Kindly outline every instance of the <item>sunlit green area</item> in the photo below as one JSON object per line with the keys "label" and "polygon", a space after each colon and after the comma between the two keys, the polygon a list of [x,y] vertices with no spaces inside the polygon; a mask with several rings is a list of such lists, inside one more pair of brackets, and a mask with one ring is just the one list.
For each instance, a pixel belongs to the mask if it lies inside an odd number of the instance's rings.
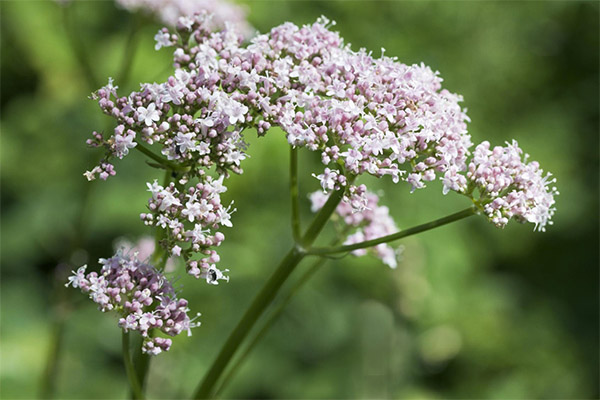
{"label": "sunlit green area", "polygon": [[[309,24],[322,14],[338,22],[335,27],[352,47],[398,57],[403,63],[424,63],[441,72],[445,87],[464,96],[474,143],[488,139],[495,146],[514,139],[559,180],[555,222],[545,233],[533,232],[533,226],[512,223],[501,231],[479,216],[402,241],[402,260],[395,271],[371,257],[330,259],[298,295],[221,394],[230,398],[403,398],[584,399],[599,398],[598,264],[599,7],[595,2],[247,1],[250,22],[262,33],[285,21]],[[152,233],[138,218],[147,205],[146,183],[160,176],[136,151],[116,164],[116,177],[88,184],[83,175],[102,155],[84,144],[93,130],[108,130],[111,124],[88,95],[121,71],[126,41],[136,18],[110,1],[76,1],[68,6],[74,25],[65,29],[64,8],[52,1],[1,1],[1,199],[2,203],[1,398],[29,398],[53,392],[56,398],[125,398],[128,394],[116,316],[102,313],[79,290],[63,288],[68,271],[86,263],[97,269],[97,258],[112,256],[114,242],[123,237],[133,241]],[[292,243],[288,199],[288,148],[283,131],[274,129],[262,139],[247,131],[250,158],[244,162],[245,174],[231,177],[224,201],[235,200],[237,211],[220,252],[222,266],[230,269],[231,282],[213,286],[186,276],[182,264],[172,273],[194,312],[202,312],[202,325],[189,337],[177,337],[170,351],[152,360],[148,384],[149,398],[184,398],[190,395],[247,306]],[[456,212],[468,205],[463,197],[443,194],[439,181],[411,194],[409,184],[362,178],[373,190],[386,192],[382,199],[402,229]],[[159,82],[169,75],[171,50],[155,51],[153,37],[161,25],[146,19],[139,33],[128,82],[116,82],[122,94],[138,88],[141,82]],[[317,189],[318,154],[300,151],[301,212],[305,227],[311,216],[307,194]],[[70,46],[73,40],[83,45],[99,86],[92,88]],[[292,277],[297,279],[312,262],[306,259]],[[322,244],[334,234],[332,228],[323,234]]]}

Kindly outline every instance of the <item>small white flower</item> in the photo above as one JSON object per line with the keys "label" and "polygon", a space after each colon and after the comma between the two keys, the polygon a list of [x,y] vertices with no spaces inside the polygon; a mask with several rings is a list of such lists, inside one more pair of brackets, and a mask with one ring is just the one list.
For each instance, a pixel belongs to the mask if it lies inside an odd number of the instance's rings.
{"label": "small white flower", "polygon": [[88,265],[84,265],[77,269],[77,272],[73,271],[72,270],[73,275],[68,277],[68,283],[64,285],[67,287],[71,285],[75,288],[80,287],[83,280],[84,282],[85,278],[85,271]]}
{"label": "small white flower", "polygon": [[156,108],[156,103],[151,103],[147,108],[142,106],[137,108],[138,116],[138,122],[144,122],[146,126],[152,126],[153,122],[157,122],[160,118],[160,114]]}
{"label": "small white flower", "polygon": [[159,30],[159,31],[154,37],[154,38],[156,42],[155,46],[155,50],[159,50],[162,47],[168,47],[172,46],[172,43],[170,39],[170,34],[166,33],[161,30]]}
{"label": "small white flower", "polygon": [[175,141],[181,153],[187,152],[190,149],[194,149],[196,145],[195,141],[193,139],[196,135],[192,132],[185,133],[178,132],[177,136],[175,137]]}

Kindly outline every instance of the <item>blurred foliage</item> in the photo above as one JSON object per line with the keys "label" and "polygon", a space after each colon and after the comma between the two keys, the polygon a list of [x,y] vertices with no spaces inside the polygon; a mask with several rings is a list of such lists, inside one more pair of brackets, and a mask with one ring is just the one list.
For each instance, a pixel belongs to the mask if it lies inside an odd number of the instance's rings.
{"label": "blurred foliage", "polygon": [[[336,27],[355,50],[363,46],[378,55],[382,49],[406,63],[424,62],[442,73],[446,88],[464,95],[474,142],[488,139],[495,145],[514,138],[557,178],[560,192],[554,226],[542,235],[515,223],[500,231],[478,217],[403,241],[403,260],[395,271],[370,258],[331,260],[301,292],[223,394],[235,398],[598,398],[598,122],[598,47],[599,6],[592,2],[247,1],[251,22],[261,33],[282,22],[309,23],[322,14],[337,21]],[[146,205],[145,183],[158,175],[135,153],[117,164],[117,176],[105,182],[86,183],[82,175],[100,155],[84,146],[91,131],[110,127],[93,101],[87,99],[92,89],[79,69],[63,25],[63,8],[51,1],[1,1],[2,220],[2,398],[30,398],[37,395],[59,321],[64,320],[55,384],[58,398],[123,398],[127,392],[115,317],[101,313],[77,291],[63,289],[64,275],[75,266],[111,255],[114,241],[123,235],[133,240],[148,233],[137,217]],[[191,338],[177,338],[171,351],[153,360],[149,380],[150,397],[175,399],[189,395],[249,302],[291,243],[287,186],[287,149],[282,132],[274,131],[262,139],[246,134],[251,145],[244,175],[232,177],[225,200],[235,199],[238,210],[222,250],[222,265],[231,268],[231,283],[212,287],[176,272],[193,309],[202,312],[202,325]],[[134,17],[108,1],[77,1],[68,6],[99,82],[119,72],[127,35]],[[403,228],[451,213],[465,206],[463,198],[442,195],[439,183],[409,195],[408,185],[365,179],[373,188],[387,192],[383,200]],[[170,51],[154,52],[152,36],[159,26],[148,22],[142,29],[129,83],[116,82],[124,90],[133,90],[139,83],[166,78]],[[317,183],[310,175],[318,162],[315,154],[301,153],[301,193],[316,191]],[[301,203],[304,222],[310,217],[307,199]]]}

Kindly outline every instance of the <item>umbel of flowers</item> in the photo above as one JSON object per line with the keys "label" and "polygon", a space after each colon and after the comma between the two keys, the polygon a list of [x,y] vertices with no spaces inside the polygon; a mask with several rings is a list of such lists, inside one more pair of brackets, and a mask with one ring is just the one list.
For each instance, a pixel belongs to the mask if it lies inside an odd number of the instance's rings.
{"label": "umbel of flowers", "polygon": [[96,303],[101,311],[115,311],[120,315],[119,326],[126,331],[138,331],[143,338],[142,350],[147,353],[155,355],[170,348],[172,340],[159,337],[153,337],[149,333],[151,329],[156,329],[169,336],[175,336],[185,331],[191,336],[191,328],[201,325],[188,317],[188,301],[182,298],[178,299],[172,285],[163,274],[158,271],[152,266],[137,259],[137,255],[125,255],[120,252],[110,259],[99,259],[102,266],[100,273],[92,272],[85,274],[86,266],[82,266],[70,277],[67,284],[79,289],[86,294]]}
{"label": "umbel of flowers", "polygon": [[[504,226],[509,219],[534,223],[539,230],[544,230],[554,212],[554,181],[533,162],[529,162],[515,143],[490,150],[487,142],[479,144],[470,160],[471,141],[466,125],[469,119],[460,104],[462,97],[442,88],[440,75],[423,64],[408,66],[382,54],[378,59],[365,50],[353,51],[336,32],[330,30],[331,23],[325,17],[301,28],[288,22],[246,42],[230,25],[219,31],[211,31],[211,17],[205,14],[178,19],[175,32],[164,28],[156,34],[156,48],[173,47],[174,73],[163,83],[142,83],[140,90],[121,97],[112,81],[93,95],[104,113],[115,119],[117,127],[108,135],[95,132],[88,144],[106,149],[106,156],[100,164],[84,174],[89,180],[114,175],[113,158],[124,158],[133,148],[153,158],[154,166],[168,170],[167,181],[161,185],[156,181],[147,184],[151,195],[147,212],[140,215],[144,223],[161,230],[164,234],[160,244],[169,255],[184,257],[189,274],[215,284],[221,279],[229,279],[215,266],[220,257],[215,249],[225,240],[221,227],[231,227],[232,205],[223,206],[220,195],[226,191],[225,180],[231,173],[241,174],[247,146],[242,133],[251,127],[264,136],[272,126],[282,127],[291,146],[319,152],[324,169],[313,174],[319,182],[324,195],[313,195],[313,209],[317,210],[331,191],[344,191],[344,199],[336,211],[349,227],[359,228],[345,242],[354,243],[386,235],[398,230],[385,207],[378,206],[378,199],[362,185],[353,183],[359,175],[390,177],[393,182],[406,181],[414,191],[437,179],[441,180],[444,193],[452,191],[468,196],[481,213],[497,226]],[[394,250],[385,244],[374,249],[375,254],[392,267],[396,264]]]}

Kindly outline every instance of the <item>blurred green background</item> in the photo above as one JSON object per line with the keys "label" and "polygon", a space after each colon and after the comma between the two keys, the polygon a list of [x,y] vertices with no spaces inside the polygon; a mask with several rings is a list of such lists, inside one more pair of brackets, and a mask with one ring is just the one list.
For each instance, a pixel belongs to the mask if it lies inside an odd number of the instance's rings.
{"label": "blurred green background", "polygon": [[[476,217],[404,241],[403,259],[395,271],[371,257],[330,260],[296,298],[222,395],[235,398],[599,398],[598,264],[599,6],[594,2],[247,1],[250,22],[262,33],[283,22],[310,23],[322,14],[337,21],[336,28],[355,50],[363,46],[378,55],[381,47],[404,63],[424,62],[440,72],[446,88],[464,95],[474,143],[489,139],[495,146],[513,138],[558,179],[557,213],[547,233],[533,233],[533,226],[512,223],[502,231]],[[61,7],[50,1],[1,1],[2,220],[1,397],[30,398],[39,395],[47,362],[60,338],[54,381],[56,398],[125,398],[127,387],[120,351],[120,333],[113,315],[100,313],[78,290],[63,288],[64,276],[73,267],[112,255],[115,239],[125,237],[133,240],[150,233],[138,219],[147,201],[145,182],[159,176],[135,152],[116,165],[118,175],[105,182],[87,183],[82,175],[101,155],[84,145],[92,130],[105,130],[110,122],[88,98],[91,90],[69,46],[69,39],[81,40],[101,85],[118,74],[134,16],[106,1],[78,1],[70,4],[76,36],[64,29]],[[176,337],[172,350],[153,359],[148,390],[150,398],[188,397],[249,302],[291,244],[287,173],[288,151],[282,132],[275,131],[260,140],[248,131],[250,159],[244,161],[245,175],[231,177],[225,201],[234,199],[238,210],[221,251],[222,266],[230,269],[231,282],[214,287],[175,272],[194,311],[202,312],[202,325],[190,337]],[[383,200],[402,229],[463,209],[466,199],[442,194],[439,182],[410,195],[408,185],[365,179],[372,188],[386,190]],[[153,35],[161,25],[147,22],[140,33],[129,84],[118,83],[123,94],[138,88],[139,82],[158,81],[167,77],[170,52],[153,50]],[[301,153],[301,192],[306,195],[319,187],[311,174],[318,166],[316,154]],[[303,194],[302,211],[304,223],[310,218],[309,204]],[[309,265],[304,263],[294,277]]]}

